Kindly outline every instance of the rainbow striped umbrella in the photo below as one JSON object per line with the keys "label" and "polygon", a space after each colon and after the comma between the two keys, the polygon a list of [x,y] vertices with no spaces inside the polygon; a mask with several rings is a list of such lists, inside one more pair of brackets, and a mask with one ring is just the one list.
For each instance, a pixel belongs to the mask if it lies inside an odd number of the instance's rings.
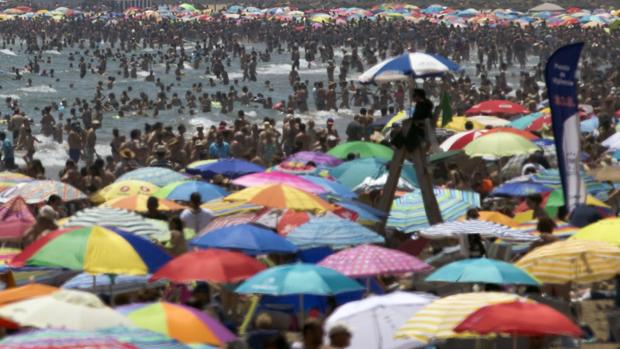
{"label": "rainbow striped umbrella", "polygon": [[150,330],[154,332],[160,333],[184,343],[203,343],[218,346],[222,346],[236,339],[235,335],[216,320],[205,313],[193,308],[176,304],[161,302],[150,303],[134,304],[117,308],[118,311],[128,317],[131,322],[138,327]]}
{"label": "rainbow striped umbrella", "polygon": [[190,180],[192,181],[180,181],[169,184],[157,191],[153,196],[164,199],[176,201],[190,201],[190,198],[193,193],[200,193],[202,202],[205,202],[223,197],[229,194],[228,192],[222,188],[216,185],[200,181]]}
{"label": "rainbow striped umbrella", "polygon": [[37,240],[12,259],[10,265],[17,267],[26,266],[39,266],[58,267],[84,271],[93,274],[117,274],[142,275],[154,272],[170,260],[170,256],[158,246],[143,238],[117,229],[97,226],[89,227],[72,227],[56,230]]}
{"label": "rainbow striped umbrella", "polygon": [[15,186],[19,184],[33,181],[34,179],[28,176],[19,173],[4,171],[0,173],[0,188],[6,187],[10,187]]}
{"label": "rainbow striped umbrella", "polygon": [[[393,202],[387,224],[389,227],[406,232],[412,232],[421,230],[430,226],[426,216],[421,192],[419,190],[403,196],[397,199]],[[444,221],[453,221],[464,215],[469,208],[480,206],[480,198],[478,193],[470,191],[464,191],[448,189],[435,188],[434,193],[438,203]]]}
{"label": "rainbow striped umbrella", "polygon": [[333,211],[335,207],[317,196],[285,184],[274,184],[270,185],[262,185],[245,189],[230,195],[225,198],[226,201],[234,201],[247,203],[277,209],[291,209],[301,211],[317,211],[321,212],[328,211]]}
{"label": "rainbow striped umbrella", "polygon": [[0,202],[3,203],[8,201],[16,196],[20,196],[29,204],[38,204],[44,202],[52,195],[59,195],[64,202],[87,199],[87,196],[79,190],[68,184],[59,181],[51,180],[36,180],[30,182],[22,183],[5,190],[0,193]]}
{"label": "rainbow striped umbrella", "polygon": [[284,184],[310,193],[321,194],[327,192],[327,190],[320,186],[308,180],[293,174],[284,173],[284,172],[273,171],[271,172],[263,172],[245,175],[234,180],[232,184],[248,187],[253,187],[263,185],[280,184]]}
{"label": "rainbow striped umbrella", "polygon": [[4,349],[77,349],[81,348],[104,349],[138,349],[138,347],[131,344],[121,342],[105,334],[98,333],[93,331],[81,331],[61,329],[41,329],[43,330],[30,331],[7,337],[0,341],[0,346]]}

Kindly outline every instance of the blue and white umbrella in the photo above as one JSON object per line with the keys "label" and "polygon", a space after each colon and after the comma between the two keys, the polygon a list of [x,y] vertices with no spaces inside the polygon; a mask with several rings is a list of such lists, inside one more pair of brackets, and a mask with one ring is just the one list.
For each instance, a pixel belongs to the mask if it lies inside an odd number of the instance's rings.
{"label": "blue and white umbrella", "polygon": [[340,249],[363,244],[384,243],[384,238],[373,231],[355,222],[332,215],[325,215],[325,216],[313,218],[311,220],[295,229],[287,235],[287,239],[301,249],[306,249],[318,247],[329,247],[333,249]]}
{"label": "blue and white umbrella", "polygon": [[522,197],[544,193],[553,191],[555,189],[540,183],[529,181],[523,182],[507,182],[495,188],[491,193],[491,195],[495,196],[518,197]]}
{"label": "blue and white umbrella", "polygon": [[461,69],[459,65],[444,57],[439,55],[417,52],[402,54],[379,63],[365,72],[359,77],[359,81],[363,83],[378,82],[385,82],[401,80],[405,80],[411,77],[427,77],[440,75],[450,71],[458,71]]}
{"label": "blue and white umbrella", "polygon": [[455,221],[437,224],[420,231],[420,235],[429,239],[435,239],[456,238],[462,235],[479,234],[483,237],[490,238],[499,238],[512,241],[536,241],[538,237],[523,231],[512,229],[506,226],[491,222],[476,220],[465,220],[463,221]]}

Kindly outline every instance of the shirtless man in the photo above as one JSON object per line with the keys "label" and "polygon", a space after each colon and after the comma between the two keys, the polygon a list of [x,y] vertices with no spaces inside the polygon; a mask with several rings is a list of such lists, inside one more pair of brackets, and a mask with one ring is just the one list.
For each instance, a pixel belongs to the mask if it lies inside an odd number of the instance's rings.
{"label": "shirtless man", "polygon": [[100,124],[98,120],[93,120],[90,126],[87,130],[85,134],[84,141],[84,159],[86,164],[90,166],[93,162],[95,158],[96,152],[95,148],[96,142],[96,129],[99,128]]}
{"label": "shirtless man", "polygon": [[76,165],[79,161],[81,155],[82,143],[82,138],[78,124],[73,124],[70,129],[67,140],[69,147],[69,157]]}

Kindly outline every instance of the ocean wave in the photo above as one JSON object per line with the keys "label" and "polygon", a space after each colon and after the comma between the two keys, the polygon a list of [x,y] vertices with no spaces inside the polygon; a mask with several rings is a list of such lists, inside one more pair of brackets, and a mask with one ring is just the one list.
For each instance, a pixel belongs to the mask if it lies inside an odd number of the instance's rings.
{"label": "ocean wave", "polygon": [[47,85],[38,85],[37,86],[25,87],[17,89],[20,91],[31,93],[57,93],[56,89]]}

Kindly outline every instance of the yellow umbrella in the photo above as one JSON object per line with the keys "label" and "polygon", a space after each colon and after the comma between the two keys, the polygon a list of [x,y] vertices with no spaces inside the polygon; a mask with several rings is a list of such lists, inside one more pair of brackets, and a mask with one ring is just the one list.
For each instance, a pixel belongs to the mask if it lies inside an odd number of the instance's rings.
{"label": "yellow umbrella", "polygon": [[582,283],[592,283],[610,279],[620,272],[620,248],[604,242],[575,239],[569,239],[540,247],[522,257],[515,265],[526,270],[542,282],[561,284],[569,282]]}
{"label": "yellow umbrella", "polygon": [[126,197],[132,195],[151,195],[161,188],[149,182],[138,180],[122,180],[111,184],[98,191],[98,192],[91,196],[90,200],[95,203],[101,203],[121,197]]}
{"label": "yellow umbrella", "polygon": [[383,131],[384,131],[390,128],[395,123],[400,122],[405,119],[408,118],[407,113],[403,110],[401,110],[393,117],[387,122],[383,129]]}
{"label": "yellow umbrella", "polygon": [[285,184],[275,184],[271,185],[265,185],[247,188],[224,198],[228,201],[240,201],[252,204],[278,209],[289,209],[301,211],[330,211],[336,208],[317,196]]}
{"label": "yellow umbrella", "polygon": [[574,239],[605,242],[613,245],[620,246],[620,218],[608,218],[589,225],[581,229],[570,238]]}
{"label": "yellow umbrella", "polygon": [[[465,123],[469,120],[464,116],[454,116],[450,122],[442,128],[454,131],[459,132],[465,131]],[[482,124],[471,119],[474,129],[478,130],[480,129],[484,129],[485,126]],[[440,117],[437,123],[437,127],[441,127],[442,122]]]}
{"label": "yellow umbrella", "polygon": [[226,216],[260,210],[264,207],[247,203],[241,201],[226,201],[220,198],[204,203],[201,207],[206,209],[210,211],[214,216]]}
{"label": "yellow umbrella", "polygon": [[405,339],[413,339],[424,343],[428,343],[433,340],[457,337],[463,337],[463,334],[457,334],[452,330],[456,327],[469,315],[482,307],[495,304],[511,302],[519,300],[528,301],[514,294],[495,292],[489,292],[487,293],[463,293],[439,299],[426,306],[416,313],[396,332],[395,337]]}
{"label": "yellow umbrella", "polygon": [[595,180],[603,182],[620,182],[620,167],[605,167],[599,168],[594,170],[589,173],[594,176]]}
{"label": "yellow umbrella", "polygon": [[[103,207],[110,207],[123,209],[132,211],[143,212],[147,212],[147,201],[150,197],[147,195],[132,195],[124,197],[119,197],[115,199],[109,200],[102,204]],[[174,202],[169,200],[156,198],[159,204],[158,209],[160,211],[179,211],[184,209],[185,207]]]}

